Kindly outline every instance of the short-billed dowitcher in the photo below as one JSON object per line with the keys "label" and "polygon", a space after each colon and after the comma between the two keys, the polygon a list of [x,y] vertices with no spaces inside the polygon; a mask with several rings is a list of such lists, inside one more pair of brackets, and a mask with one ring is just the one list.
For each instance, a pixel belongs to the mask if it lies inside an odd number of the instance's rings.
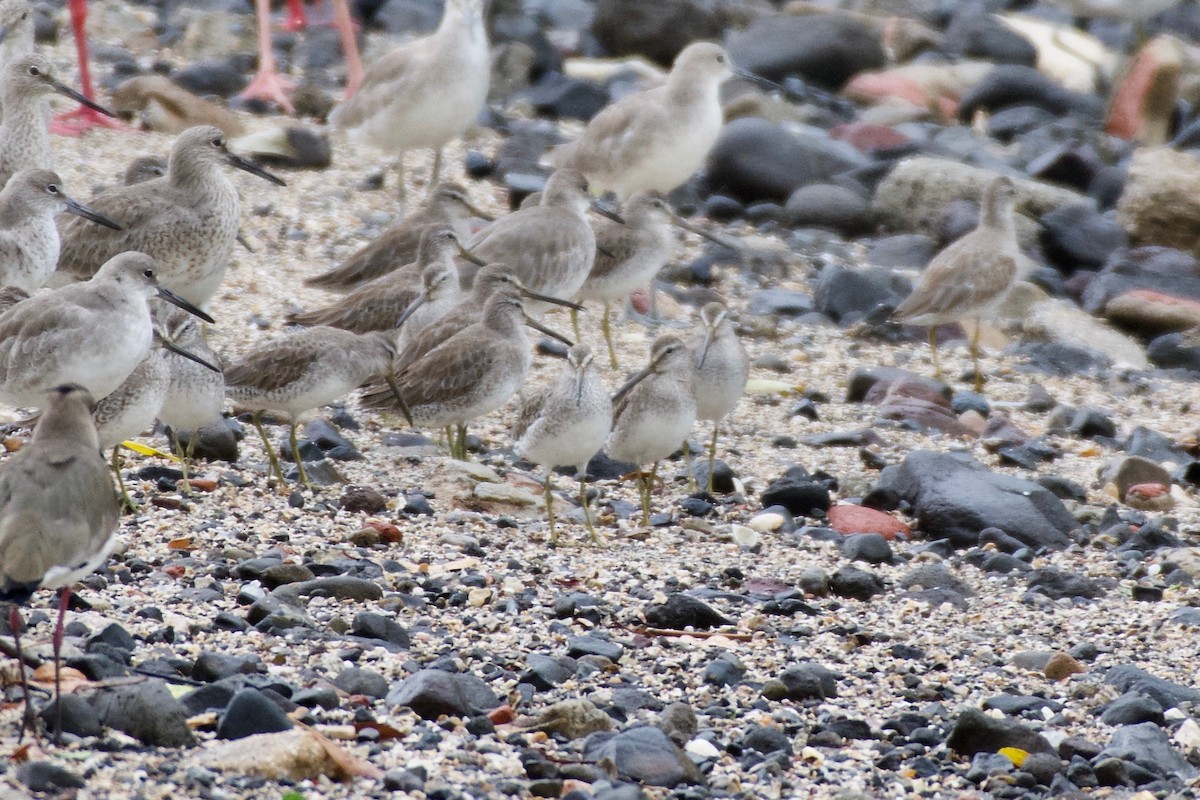
{"label": "short-billed dowitcher", "polygon": [[81,281],[91,276],[106,261],[121,252],[136,250],[154,257],[160,264],[160,281],[164,286],[195,305],[204,306],[216,292],[227,269],[240,226],[240,202],[237,190],[222,169],[230,165],[280,185],[286,185],[282,180],[228,149],[225,134],[213,126],[197,126],[178,135],[169,157],[168,175],[127,186],[116,186],[99,193],[89,205],[121,224],[125,230],[113,231],[67,221],[61,226],[62,244],[58,270]]}
{"label": "short-billed dowitcher", "polygon": [[3,118],[0,122],[0,184],[6,182],[16,172],[23,169],[53,169],[53,160],[49,139],[50,108],[48,98],[50,94],[57,93],[77,100],[113,117],[111,112],[92,102],[58,80],[48,59],[38,53],[29,53],[11,60],[0,77],[0,95],[3,107]]}
{"label": "short-billed dowitcher", "polygon": [[[60,712],[56,728],[61,729],[60,655],[63,638],[63,623],[72,583],[97,569],[106,561],[116,542],[119,509],[111,475],[100,454],[99,442],[91,415],[92,397],[82,386],[62,384],[38,401],[43,410],[30,442],[0,466],[0,599],[24,604],[38,588],[61,589],[58,620],[52,641],[55,659],[56,705]],[[18,663],[27,706],[21,732],[32,723],[27,681],[19,643],[21,616],[14,605],[10,612],[9,625],[17,639]]]}
{"label": "short-billed dowitcher", "polygon": [[900,322],[930,326],[928,335],[936,377],[941,380],[942,373],[937,350],[936,326],[961,319],[973,319],[976,327],[969,344],[974,367],[974,385],[977,392],[982,389],[983,379],[978,360],[978,341],[981,322],[991,317],[1002,303],[1019,276],[1019,264],[1022,258],[1017,240],[1014,215],[1016,201],[1015,188],[1011,179],[1002,176],[993,180],[985,189],[982,199],[978,227],[937,254],[922,273],[921,283],[893,312],[892,319]]}
{"label": "short-billed dowitcher", "polygon": [[460,298],[460,277],[454,261],[455,256],[462,256],[480,263],[461,244],[455,231],[446,224],[427,225],[422,234],[417,260],[412,264],[383,275],[358,287],[324,308],[290,314],[287,321],[302,325],[327,325],[361,333],[376,330],[394,330],[403,325],[401,344],[454,305]]}
{"label": "short-billed dowitcher", "polygon": [[623,201],[639,191],[670,192],[701,168],[724,122],[718,92],[720,84],[733,74],[726,52],[717,44],[698,42],[687,46],[677,57],[664,85],[620,99],[596,115],[576,141],[563,146],[552,154],[554,166],[574,168],[586,175],[594,190],[615,192]]}
{"label": "short-billed dowitcher", "polygon": [[363,141],[383,151],[398,154],[399,193],[402,199],[406,193],[403,164],[406,150],[434,147],[435,159],[429,187],[439,181],[443,146],[465,132],[485,105],[490,79],[490,51],[484,22],[483,0],[447,0],[440,25],[434,34],[400,45],[367,67],[360,91],[334,109],[329,122],[348,132],[352,141]]}
{"label": "short-billed dowitcher", "polygon": [[48,170],[21,170],[13,175],[0,193],[0,285],[14,286],[31,293],[41,287],[53,272],[59,256],[60,240],[55,221],[55,215],[66,212],[111,228],[120,228],[117,224],[103,215],[69,197],[62,188],[62,182],[57,174]]}
{"label": "short-billed dowitcher", "polygon": [[[169,373],[168,385],[158,416],[161,422],[170,428],[175,452],[180,455],[183,474],[182,490],[189,491],[189,473],[199,428],[220,419],[225,396],[225,383],[222,360],[210,347],[196,318],[181,311],[168,309],[159,313],[157,321],[164,338],[216,368],[200,364],[194,359],[169,351],[165,355]],[[180,430],[191,432],[186,448],[180,446]]]}
{"label": "short-billed dowitcher", "polygon": [[136,510],[136,505],[128,493],[121,472],[120,448],[122,443],[140,434],[153,423],[161,408],[169,382],[169,370],[165,356],[168,350],[156,346],[151,349],[137,366],[113,392],[97,401],[92,414],[101,451],[112,449],[111,460],[123,507],[130,511]]}
{"label": "short-billed dowitcher", "polygon": [[736,405],[741,397],[749,377],[749,356],[737,336],[725,305],[719,302],[710,302],[701,308],[698,325],[689,343],[696,361],[695,397],[697,420],[713,421],[713,430],[710,442],[706,491],[713,492],[713,471],[715,462],[718,431],[722,420]]}
{"label": "short-billed dowitcher", "polygon": [[[395,336],[384,332],[359,334],[335,328],[321,326],[295,330],[255,346],[236,363],[225,368],[225,394],[239,407],[253,412],[253,422],[262,439],[272,469],[282,484],[286,481],[280,463],[262,425],[261,416],[266,411],[283,412],[290,418],[289,440],[301,483],[311,488],[298,447],[297,428],[301,414],[335,401],[372,379],[382,377],[394,388],[390,365],[396,352]],[[404,404],[397,391],[394,399]]]}
{"label": "short-billed dowitcher", "polygon": [[545,498],[551,544],[557,543],[552,491],[553,469],[560,466],[574,466],[579,484],[579,497],[589,535],[595,544],[602,543],[589,512],[585,480],[587,463],[603,446],[611,430],[612,420],[612,404],[607,389],[594,366],[591,347],[578,343],[568,351],[565,369],[558,380],[525,398],[513,433],[516,453],[546,469]]}
{"label": "short-billed dowitcher", "polygon": [[[612,458],[639,465],[638,478],[644,525],[649,526],[652,494],[657,474],[658,462],[674,453],[685,439],[696,419],[697,407],[695,396],[696,361],[693,355],[681,339],[670,334],[661,336],[653,342],[649,364],[626,382],[613,398],[614,410],[613,428],[606,449]],[[646,464],[652,464],[650,472],[639,469]]]}
{"label": "short-billed dowitcher", "polygon": [[50,387],[77,382],[97,397],[104,397],[116,389],[144,358],[152,345],[154,334],[149,302],[154,296],[171,302],[211,323],[212,318],[161,286],[156,277],[156,262],[144,253],[122,253],[105,264],[91,280],[36,295],[13,306],[0,317],[0,401],[19,406],[36,405]]}
{"label": "short-billed dowitcher", "polygon": [[305,280],[305,285],[337,292],[347,292],[361,285],[418,260],[419,245],[424,229],[430,225],[449,225],[463,242],[470,238],[470,221],[473,216],[489,221],[494,218],[472,204],[465,189],[457,183],[443,183],[438,185],[425,205],[388,228],[376,239],[350,256],[338,267]]}

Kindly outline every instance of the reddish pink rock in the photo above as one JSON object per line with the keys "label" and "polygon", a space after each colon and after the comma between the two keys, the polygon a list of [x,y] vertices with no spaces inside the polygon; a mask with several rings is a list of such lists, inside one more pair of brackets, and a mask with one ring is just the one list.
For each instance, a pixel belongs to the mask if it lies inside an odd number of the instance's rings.
{"label": "reddish pink rock", "polygon": [[1106,304],[1104,314],[1109,320],[1122,326],[1153,334],[1186,330],[1200,325],[1200,301],[1189,298],[1171,295],[1149,289],[1133,289],[1115,297]]}
{"label": "reddish pink rock", "polygon": [[1173,39],[1161,37],[1148,42],[1137,54],[1131,66],[1115,88],[1105,123],[1105,132],[1127,140],[1137,140],[1144,145],[1157,145],[1165,143],[1169,139],[1171,122],[1179,93],[1182,62],[1178,46]]}
{"label": "reddish pink rock", "polygon": [[890,127],[883,125],[860,122],[855,122],[834,127],[830,130],[830,134],[833,138],[846,141],[862,152],[869,153],[894,149],[907,144],[912,140]]}
{"label": "reddish pink rock", "polygon": [[867,105],[876,105],[884,102],[893,103],[897,100],[905,101],[918,109],[930,112],[944,122],[956,119],[959,103],[958,97],[932,91],[920,81],[893,71],[885,72],[859,73],[841,90],[846,97],[856,102]]}
{"label": "reddish pink rock", "polygon": [[878,533],[890,541],[898,538],[909,539],[912,531],[909,526],[884,512],[858,505],[835,505],[828,510],[828,519],[831,527],[843,535],[862,533]]}

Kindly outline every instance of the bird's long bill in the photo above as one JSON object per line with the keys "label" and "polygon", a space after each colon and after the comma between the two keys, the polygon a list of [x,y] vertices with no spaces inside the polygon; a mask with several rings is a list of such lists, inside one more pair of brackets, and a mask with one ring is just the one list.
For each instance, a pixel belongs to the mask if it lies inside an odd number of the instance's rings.
{"label": "bird's long bill", "polygon": [[714,329],[706,327],[705,334],[701,351],[700,357],[698,361],[698,368],[703,368],[706,360],[707,355],[714,337]]}
{"label": "bird's long bill", "polygon": [[470,252],[467,248],[460,244],[459,243],[458,248],[460,256],[471,263],[481,267],[486,266],[487,262],[479,257]]}
{"label": "bird's long bill", "polygon": [[783,91],[783,87],[779,84],[758,75],[748,70],[734,67],[732,71],[734,75],[749,82],[759,86],[770,91]]}
{"label": "bird's long bill", "polygon": [[400,328],[421,306],[427,302],[428,298],[427,292],[422,291],[418,296],[402,313],[395,324],[394,328]]}
{"label": "bird's long bill", "polygon": [[385,376],[385,380],[395,397],[403,415],[410,426],[415,426],[411,411],[403,397],[400,389],[393,374],[389,372]]}
{"label": "bird's long bill", "polygon": [[581,406],[581,401],[584,378],[587,365],[581,363],[576,366],[575,373],[575,398],[577,407]]}
{"label": "bird's long bill", "polygon": [[620,224],[625,224],[625,220],[614,210],[600,203],[599,201],[593,200],[590,204],[590,209],[594,212],[602,216]]}
{"label": "bird's long bill", "polygon": [[242,156],[232,153],[227,153],[226,157],[230,165],[255,175],[280,186],[287,186],[286,182],[282,179],[264,169],[256,163]]}
{"label": "bird's long bill", "polygon": [[13,29],[14,25],[10,23],[6,25],[0,26],[0,43],[3,43],[7,38],[9,34]]}
{"label": "bird's long bill", "polygon": [[623,384],[613,396],[612,400],[614,407],[618,406],[623,398],[636,386],[643,380],[653,374],[655,365],[652,362],[633,376]]}
{"label": "bird's long bill", "polygon": [[205,312],[179,296],[163,287],[158,287],[158,296],[168,302],[209,323],[215,324],[215,320]]}
{"label": "bird's long bill", "polygon": [[177,345],[165,337],[160,337],[159,339],[161,346],[168,350],[192,361],[216,373],[222,373],[221,369],[204,359]]}
{"label": "bird's long bill", "polygon": [[116,118],[116,114],[88,98],[76,90],[56,80],[50,79],[50,83],[55,92],[72,99],[89,108],[112,118]]}
{"label": "bird's long bill", "polygon": [[717,236],[685,220],[676,214],[672,214],[672,221],[679,227],[685,230],[701,237],[719,246],[736,251],[741,248],[739,245],[722,237]]}
{"label": "bird's long bill", "polygon": [[476,217],[489,222],[495,221],[496,217],[482,210],[464,198],[463,201],[464,206]]}
{"label": "bird's long bill", "polygon": [[574,342],[565,336],[554,331],[543,325],[539,322],[526,314],[524,317],[525,323],[536,330],[565,344],[569,347],[574,346]]}
{"label": "bird's long bill", "polygon": [[545,295],[535,292],[526,288],[522,287],[520,291],[523,297],[569,308],[579,312],[585,309],[582,304]]}
{"label": "bird's long bill", "polygon": [[72,199],[68,198],[66,201],[66,208],[67,212],[81,217],[114,230],[123,230],[122,226],[117,222],[93,209]]}

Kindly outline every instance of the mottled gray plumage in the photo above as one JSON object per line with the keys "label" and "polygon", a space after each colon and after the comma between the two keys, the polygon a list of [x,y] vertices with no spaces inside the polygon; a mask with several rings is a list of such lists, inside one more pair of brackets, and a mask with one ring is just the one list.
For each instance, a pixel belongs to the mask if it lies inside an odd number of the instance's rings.
{"label": "mottled gray plumage", "polygon": [[696,361],[695,394],[698,420],[713,421],[713,429],[709,446],[708,492],[713,492],[713,467],[715,462],[718,431],[722,420],[738,404],[748,380],[750,363],[748,354],[739,339],[724,304],[719,302],[710,302],[701,309],[699,322],[688,344]]}
{"label": "mottled gray plumage", "polygon": [[5,74],[7,65],[17,58],[32,52],[34,48],[34,12],[32,3],[27,0],[0,0],[0,75]]}
{"label": "mottled gray plumage", "polygon": [[97,401],[93,416],[101,449],[113,448],[126,440],[135,437],[150,427],[158,415],[166,395],[170,377],[166,356],[168,351],[155,345],[137,366],[113,392]]}
{"label": "mottled gray plumage", "polygon": [[166,176],[168,168],[168,162],[160,156],[148,155],[136,158],[128,165],[122,177],[122,183],[127,186]]}
{"label": "mottled gray plumage", "polygon": [[118,519],[118,506],[111,475],[100,454],[99,443],[90,413],[91,397],[83,387],[70,385],[54,388],[42,402],[43,410],[30,443],[0,465],[0,596],[20,600],[36,589],[63,587],[100,567],[113,548]]}
{"label": "mottled gray plumage", "polygon": [[120,223],[125,230],[114,231],[65,219],[59,228],[62,239],[59,271],[80,281],[88,278],[110,257],[132,249],[146,253],[160,262],[160,279],[163,285],[195,305],[204,306],[217,291],[227,268],[240,225],[240,202],[237,190],[223,171],[227,165],[246,170],[283,186],[283,182],[227,149],[225,133],[212,126],[197,126],[178,136],[169,158],[167,175],[126,186],[112,187],[95,196],[90,206]]}
{"label": "mottled gray plumage", "polygon": [[[158,416],[163,423],[176,430],[193,430],[220,418],[225,396],[225,381],[223,372],[216,372],[177,353],[165,351],[164,356],[169,372],[168,386]],[[170,308],[159,312],[158,323],[165,337],[183,349],[221,369],[222,361],[205,339],[199,320],[179,309]]]}
{"label": "mottled gray plumage", "polygon": [[337,292],[347,292],[373,280],[417,261],[421,235],[428,225],[448,225],[464,241],[469,238],[471,216],[492,219],[472,205],[464,187],[454,183],[443,183],[438,185],[425,205],[388,228],[376,239],[350,256],[338,267],[305,280],[305,285]]}

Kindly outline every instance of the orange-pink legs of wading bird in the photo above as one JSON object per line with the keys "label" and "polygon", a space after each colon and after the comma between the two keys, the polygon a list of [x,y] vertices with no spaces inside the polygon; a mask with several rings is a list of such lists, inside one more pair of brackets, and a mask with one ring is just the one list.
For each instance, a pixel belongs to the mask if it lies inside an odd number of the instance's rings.
{"label": "orange-pink legs of wading bird", "polygon": [[[95,101],[95,92],[90,70],[85,27],[87,15],[87,0],[69,0],[69,10],[76,47],[82,94],[89,100]],[[76,109],[56,116],[51,122],[51,132],[60,135],[77,136],[94,127],[122,128],[120,121],[104,116],[91,107],[80,104]]]}

